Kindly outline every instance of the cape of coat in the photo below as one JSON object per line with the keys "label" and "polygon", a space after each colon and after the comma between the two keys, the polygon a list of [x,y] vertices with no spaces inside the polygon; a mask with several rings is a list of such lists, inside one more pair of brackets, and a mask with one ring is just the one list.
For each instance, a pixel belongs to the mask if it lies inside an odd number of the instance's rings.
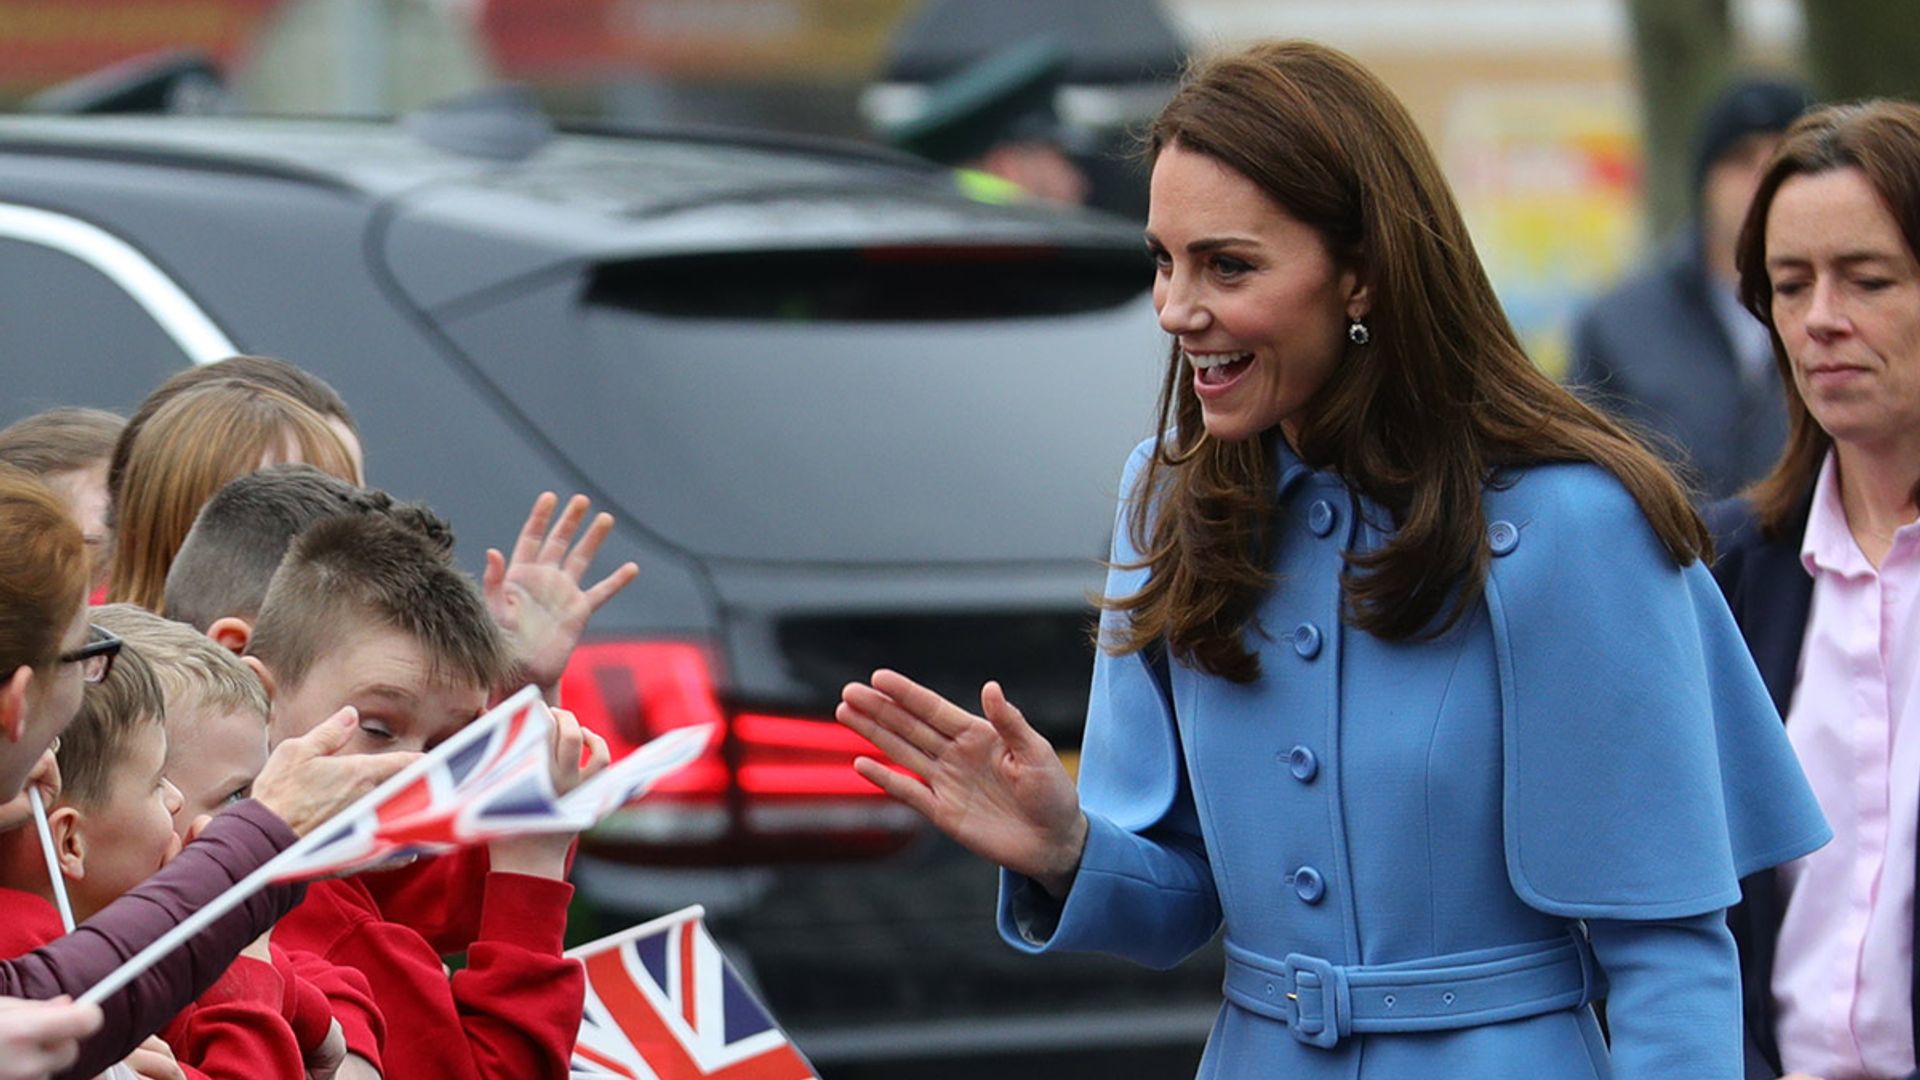
{"label": "cape of coat", "polygon": [[[1383,545],[1391,519],[1330,475],[1309,470],[1280,442],[1274,588],[1263,600],[1247,639],[1261,659],[1261,678],[1241,685],[1141,653],[1097,659],[1079,785],[1091,828],[1080,868],[1064,903],[1015,874],[1002,878],[1001,934],[1023,951],[1096,950],[1169,966],[1226,928],[1226,993],[1200,1076],[1242,1078],[1739,1077],[1741,1061],[1738,966],[1723,920],[1742,876],[1811,851],[1831,837],[1713,579],[1701,564],[1677,567],[1621,484],[1596,466],[1560,465],[1510,471],[1484,493],[1491,567],[1482,602],[1440,637],[1391,643],[1342,624],[1341,553]],[[1107,595],[1127,596],[1145,582],[1122,510]],[[1603,1042],[1589,1003],[1608,994],[1613,1048]],[[1133,492],[1152,441],[1130,458],[1121,491]]]}

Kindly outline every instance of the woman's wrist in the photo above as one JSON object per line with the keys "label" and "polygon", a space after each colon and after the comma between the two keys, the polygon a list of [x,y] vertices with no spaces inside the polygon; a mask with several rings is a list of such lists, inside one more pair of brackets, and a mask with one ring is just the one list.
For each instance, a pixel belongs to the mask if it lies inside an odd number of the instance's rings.
{"label": "woman's wrist", "polygon": [[1054,900],[1064,900],[1070,890],[1079,868],[1084,852],[1089,826],[1085,813],[1081,812],[1075,816],[1069,829],[1066,842],[1060,846],[1056,854],[1040,872],[1030,875]]}

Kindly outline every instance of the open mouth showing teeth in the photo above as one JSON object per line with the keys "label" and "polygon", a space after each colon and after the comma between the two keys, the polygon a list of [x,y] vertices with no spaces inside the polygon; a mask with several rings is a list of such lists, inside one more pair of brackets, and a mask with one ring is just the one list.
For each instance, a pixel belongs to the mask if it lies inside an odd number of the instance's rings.
{"label": "open mouth showing teeth", "polygon": [[1206,385],[1221,385],[1232,381],[1245,371],[1254,358],[1250,352],[1227,352],[1202,354],[1189,352],[1185,354],[1188,361],[1195,371],[1199,382]]}

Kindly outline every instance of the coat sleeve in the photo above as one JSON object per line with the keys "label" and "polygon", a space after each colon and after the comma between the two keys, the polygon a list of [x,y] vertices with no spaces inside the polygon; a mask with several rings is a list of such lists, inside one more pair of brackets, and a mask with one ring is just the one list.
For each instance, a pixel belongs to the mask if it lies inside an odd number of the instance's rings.
{"label": "coat sleeve", "polygon": [[[1185,771],[1165,674],[1142,653],[1114,656],[1102,651],[1096,659],[1081,758],[1080,799],[1089,822],[1089,835],[1074,882],[1064,902],[1054,900],[1030,879],[1003,870],[999,911],[1000,933],[1015,949],[1035,953],[1057,950],[1110,952],[1155,967],[1170,967],[1209,940],[1221,921],[1220,906]],[[1124,568],[1134,558],[1124,510],[1116,527],[1106,595],[1127,596],[1144,584],[1146,571]],[[1121,480],[1122,496],[1134,489],[1152,446],[1151,440],[1135,449]],[[1102,616],[1103,638],[1122,616],[1109,611]]]}
{"label": "coat sleeve", "polygon": [[1741,992],[1734,945],[1721,912],[1715,911],[1683,919],[1664,921],[1591,920],[1588,924],[1594,954],[1608,981],[1607,1015],[1611,1038],[1611,1074],[1614,1080],[1658,1080],[1682,1076],[1694,1080],[1741,1080],[1744,1070],[1741,1049]]}
{"label": "coat sleeve", "polygon": [[386,1075],[398,1078],[429,1076],[446,1080],[520,1080],[527,1077],[565,1076],[581,1020],[586,987],[581,963],[561,956],[567,909],[573,889],[565,882],[508,873],[488,873],[480,900],[479,937],[468,952],[468,966],[449,978],[439,955],[418,932],[379,917],[369,901],[346,932],[332,934],[324,957],[364,972],[388,1029],[382,1056]]}
{"label": "coat sleeve", "polygon": [[1570,918],[1672,920],[1719,911],[1739,901],[1739,877],[1808,853],[1831,836],[1746,647],[1709,572],[1698,563],[1677,568],[1629,494],[1607,472],[1585,465],[1534,468],[1487,498],[1489,529],[1495,552],[1485,594],[1493,621],[1503,715],[1505,854],[1510,881],[1521,899],[1538,910]]}

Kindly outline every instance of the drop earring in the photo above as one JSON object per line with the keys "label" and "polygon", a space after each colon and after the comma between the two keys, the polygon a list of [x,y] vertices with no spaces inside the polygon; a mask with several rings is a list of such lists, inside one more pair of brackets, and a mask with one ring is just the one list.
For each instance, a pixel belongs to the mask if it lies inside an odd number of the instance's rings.
{"label": "drop earring", "polygon": [[1350,342],[1356,346],[1365,346],[1371,341],[1371,333],[1366,324],[1360,318],[1350,317],[1347,333]]}

